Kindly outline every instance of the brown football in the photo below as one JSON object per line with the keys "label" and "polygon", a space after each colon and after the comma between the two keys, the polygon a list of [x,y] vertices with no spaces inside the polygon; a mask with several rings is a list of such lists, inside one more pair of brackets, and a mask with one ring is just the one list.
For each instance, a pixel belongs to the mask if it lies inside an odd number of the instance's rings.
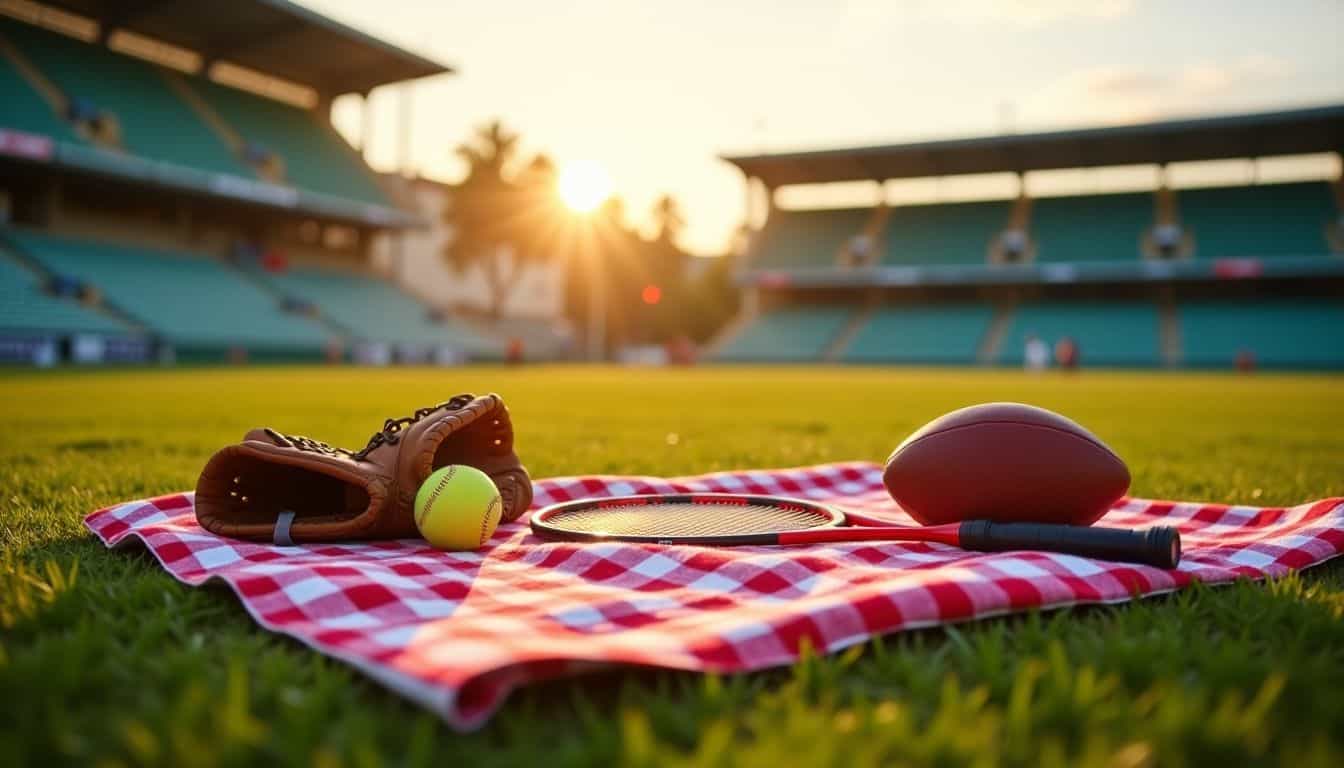
{"label": "brown football", "polygon": [[900,444],[885,463],[884,484],[894,500],[919,523],[933,525],[975,519],[1008,522],[1028,522],[1091,525],[1128,491],[1131,476],[1122,458],[1078,423],[1050,411],[1024,404],[1003,402],[982,404],[953,411],[925,425]]}

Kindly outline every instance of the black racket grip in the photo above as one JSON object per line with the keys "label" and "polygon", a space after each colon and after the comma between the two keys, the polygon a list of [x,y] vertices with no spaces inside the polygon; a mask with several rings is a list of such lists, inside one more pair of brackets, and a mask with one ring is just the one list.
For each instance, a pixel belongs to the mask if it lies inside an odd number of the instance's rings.
{"label": "black racket grip", "polygon": [[1107,560],[1140,563],[1166,569],[1175,568],[1180,561],[1181,551],[1179,531],[1173,527],[1163,526],[1140,530],[1075,526],[1058,524],[1002,523],[983,520],[962,522],[958,528],[961,548],[979,551],[1034,550],[1049,551]]}

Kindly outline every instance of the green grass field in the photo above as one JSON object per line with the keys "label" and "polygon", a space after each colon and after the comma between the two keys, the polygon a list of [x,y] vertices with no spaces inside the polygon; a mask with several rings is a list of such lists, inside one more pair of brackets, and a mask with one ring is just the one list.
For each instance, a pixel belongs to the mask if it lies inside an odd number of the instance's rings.
{"label": "green grass field", "polygon": [[1131,463],[1135,496],[1279,505],[1344,493],[1344,381],[1336,377],[1091,373],[1036,378],[1017,373],[760,368],[657,371],[578,368],[383,370],[301,368],[5,374],[0,386],[0,765],[203,765],[644,765],[750,766],[920,764],[955,765],[1344,765],[1344,566],[1340,561],[1273,583],[1204,588],[1130,605],[1014,617],[895,636],[787,670],[720,679],[685,674],[622,670],[525,689],[482,732],[461,736],[342,665],[256,629],[227,589],[180,587],[142,551],[107,552],[79,523],[87,512],[113,502],[191,488],[206,457],[253,425],[268,425],[357,448],[387,418],[462,391],[498,390],[515,413],[519,451],[535,476],[598,472],[674,474],[884,457],[906,433],[948,409],[982,401],[1012,398],[1060,410],[1093,429]]}

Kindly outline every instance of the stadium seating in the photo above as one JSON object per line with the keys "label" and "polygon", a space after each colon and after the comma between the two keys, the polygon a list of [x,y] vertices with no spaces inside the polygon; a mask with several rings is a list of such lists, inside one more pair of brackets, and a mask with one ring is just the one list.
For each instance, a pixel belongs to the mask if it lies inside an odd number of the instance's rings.
{"label": "stadium seating", "polygon": [[842,329],[854,312],[854,308],[838,306],[806,306],[780,309],[762,314],[736,336],[717,356],[721,360],[744,362],[803,362],[819,360],[828,345]]}
{"label": "stadium seating", "polygon": [[843,361],[859,363],[888,363],[969,364],[975,362],[977,350],[993,316],[992,307],[980,304],[947,304],[889,307],[879,310],[854,338],[843,355]]}
{"label": "stadium seating", "polygon": [[1253,355],[1257,364],[1264,367],[1337,368],[1344,367],[1344,301],[1322,299],[1266,299],[1255,301],[1194,301],[1182,303],[1177,306],[1184,364],[1196,367],[1229,367],[1235,364],[1238,353],[1245,351]]}
{"label": "stadium seating", "polygon": [[452,346],[474,354],[497,352],[500,345],[457,323],[438,323],[430,320],[428,308],[389,283],[375,276],[334,268],[303,266],[290,268],[280,272],[256,272],[257,276],[282,294],[299,298],[316,306],[322,317],[341,327],[353,338],[366,341],[436,346]]}
{"label": "stadium seating", "polygon": [[899,265],[985,264],[989,244],[997,237],[1009,220],[1012,201],[928,204],[892,207],[885,231],[884,264]]}
{"label": "stadium seating", "polygon": [[0,17],[0,32],[69,97],[85,99],[101,110],[114,113],[120,126],[121,143],[128,152],[144,157],[207,170],[250,176],[251,172],[236,159],[231,150],[182,99],[172,91],[155,65],[55,33]]}
{"label": "stadium seating", "polygon": [[755,248],[758,255],[755,265],[762,268],[833,267],[842,248],[855,236],[861,233],[873,214],[873,208],[798,211],[775,210],[771,214]]}
{"label": "stadium seating", "polygon": [[[78,140],[70,124],[60,117],[24,77],[15,64],[6,56],[0,53],[0,103],[4,103],[4,110],[0,114],[0,127],[8,128],[48,136],[57,140],[74,142]],[[8,24],[0,23],[0,36],[7,36]]]}
{"label": "stadium seating", "polygon": [[1043,262],[1111,261],[1134,260],[1140,257],[1142,235],[1154,225],[1154,199],[1151,193],[1127,193],[1069,197],[1039,198],[1034,201],[1030,233],[1036,248],[1036,260]]}
{"label": "stadium seating", "polygon": [[259,145],[283,158],[286,181],[297,187],[358,201],[386,206],[389,202],[360,158],[317,113],[194,77],[188,84],[246,141]]}
{"label": "stadium seating", "polygon": [[76,277],[98,289],[106,300],[181,349],[223,349],[239,346],[258,351],[320,352],[330,334],[313,319],[282,312],[276,299],[233,269],[216,260],[202,256],[69,238],[24,230],[10,231],[9,238],[52,273]]}
{"label": "stadium seating", "polygon": [[1182,224],[1194,234],[1196,258],[1299,256],[1324,255],[1330,251],[1325,233],[1326,226],[1338,217],[1331,189],[1326,182],[1301,183],[1181,190],[1177,196]]}
{"label": "stadium seating", "polygon": [[104,314],[83,306],[73,299],[60,299],[43,292],[41,280],[36,274],[0,251],[0,335],[16,332],[26,333],[35,332],[56,334],[85,333],[108,335],[123,335],[131,332],[124,324]]}
{"label": "stadium seating", "polygon": [[1017,307],[999,347],[998,361],[1019,366],[1023,361],[1024,346],[1028,336],[1034,334],[1051,345],[1067,335],[1078,343],[1081,363],[1086,366],[1155,366],[1161,363],[1159,321],[1156,305],[1146,302],[1059,302],[1028,303]]}

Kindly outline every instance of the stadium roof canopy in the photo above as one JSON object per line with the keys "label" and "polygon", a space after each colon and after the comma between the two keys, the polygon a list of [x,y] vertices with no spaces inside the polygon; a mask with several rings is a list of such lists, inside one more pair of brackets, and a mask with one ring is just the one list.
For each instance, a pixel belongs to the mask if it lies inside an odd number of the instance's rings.
{"label": "stadium roof canopy", "polygon": [[740,168],[747,176],[760,178],[768,186],[1007,172],[1244,158],[1334,151],[1344,153],[1344,105],[1295,110],[1109,127],[789,153],[722,157]]}
{"label": "stadium roof canopy", "polygon": [[119,28],[199,53],[207,63],[221,59],[267,74],[305,85],[326,96],[368,91],[383,84],[451,72],[450,68],[373,37],[286,0],[193,0],[184,3],[171,0],[43,0],[44,3],[98,21],[105,34]]}

